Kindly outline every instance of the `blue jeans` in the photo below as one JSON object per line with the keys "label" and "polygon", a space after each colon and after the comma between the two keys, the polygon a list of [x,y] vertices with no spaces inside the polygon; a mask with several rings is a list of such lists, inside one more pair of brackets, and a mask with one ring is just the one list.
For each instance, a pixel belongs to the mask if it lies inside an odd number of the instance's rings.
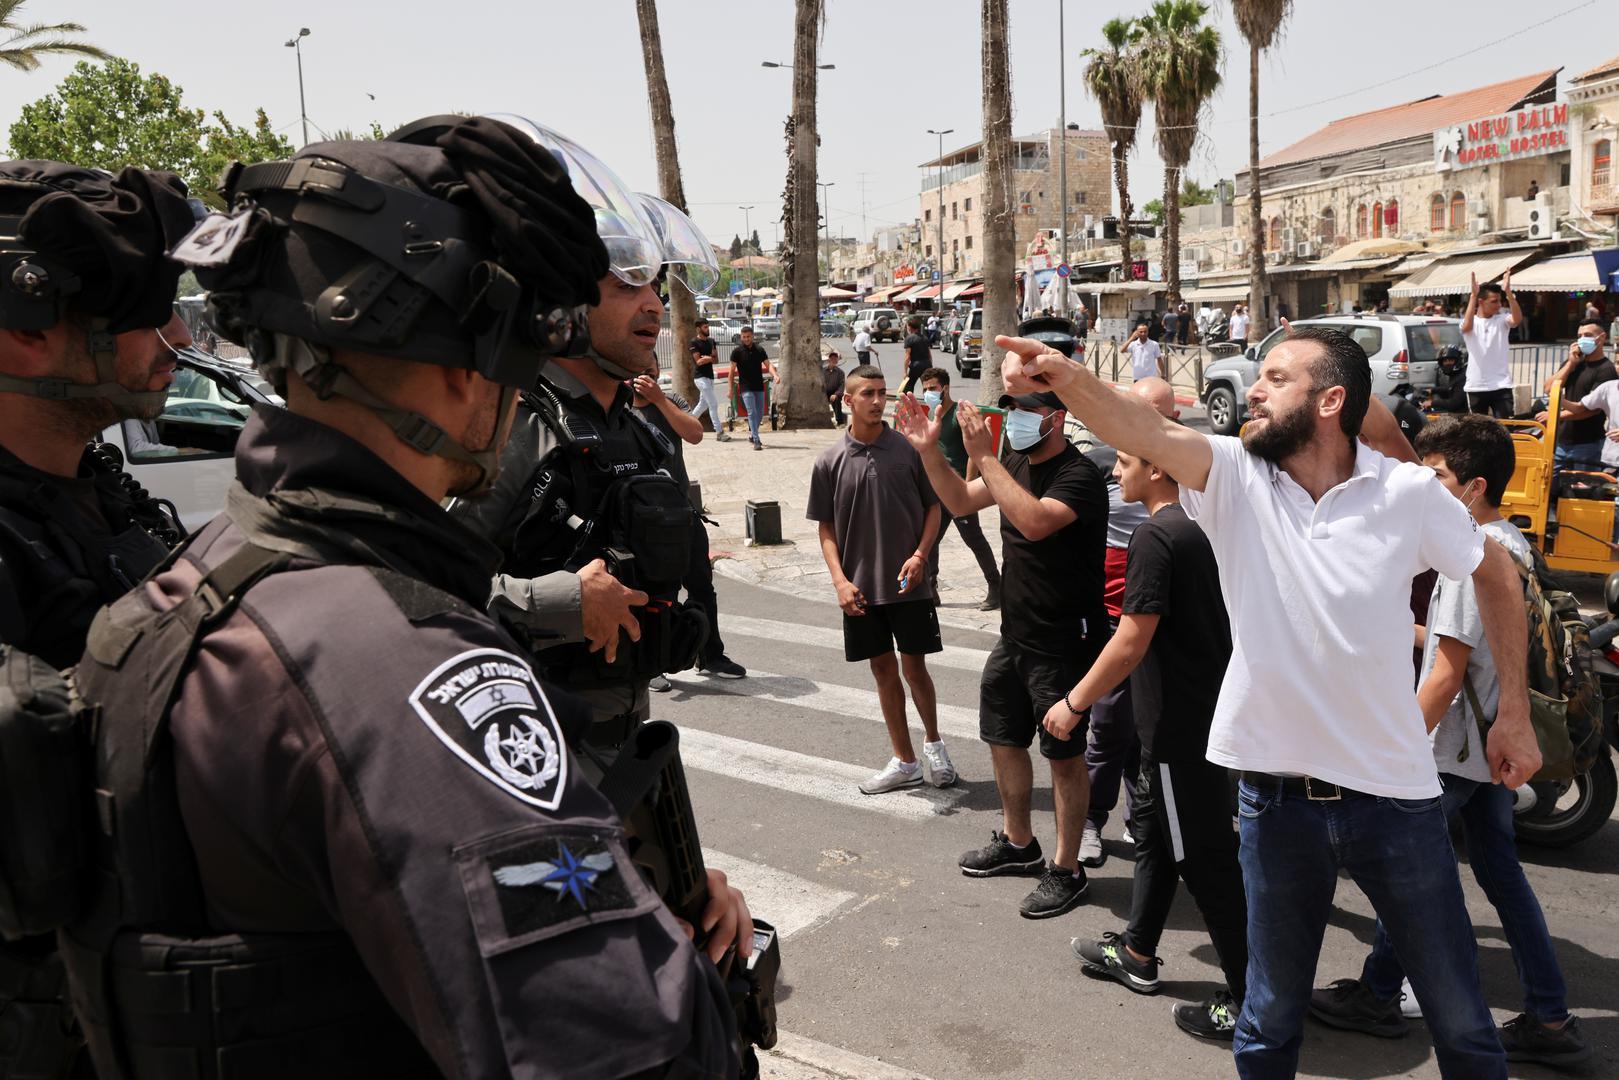
{"label": "blue jeans", "polygon": [[1566,469],[1593,471],[1604,471],[1601,459],[1603,440],[1586,443],[1568,444],[1559,442],[1554,451],[1554,472]]}
{"label": "blue jeans", "polygon": [[[1513,820],[1513,794],[1507,787],[1444,774],[1443,808],[1447,817],[1460,815],[1465,831],[1466,851],[1474,876],[1499,915],[1525,995],[1524,1011],[1537,1021],[1555,1023],[1567,1017],[1566,988],[1541,907],[1527,880],[1517,854]],[[1364,964],[1362,979],[1381,1000],[1392,1000],[1398,992],[1404,971],[1380,920],[1372,951]]]}
{"label": "blue jeans", "polygon": [[1303,1021],[1340,869],[1346,870],[1378,911],[1406,966],[1429,1027],[1442,1077],[1472,1080],[1505,1080],[1505,1058],[1479,982],[1475,941],[1439,797],[1416,801],[1353,795],[1338,801],[1315,801],[1284,793],[1274,784],[1251,785],[1246,779],[1239,785],[1240,857],[1248,903],[1248,990],[1235,1030],[1234,1053],[1238,1075],[1246,1080],[1294,1077],[1303,1038]]}
{"label": "blue jeans", "polygon": [[741,395],[747,414],[750,441],[758,443],[760,423],[766,408],[766,395],[764,391],[751,391],[743,390]]}

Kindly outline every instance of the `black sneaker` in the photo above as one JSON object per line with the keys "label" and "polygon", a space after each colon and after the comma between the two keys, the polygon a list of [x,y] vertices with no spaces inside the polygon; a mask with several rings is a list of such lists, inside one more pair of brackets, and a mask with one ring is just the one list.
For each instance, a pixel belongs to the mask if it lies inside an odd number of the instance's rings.
{"label": "black sneaker", "polygon": [[1238,1008],[1230,992],[1222,990],[1206,1001],[1194,1004],[1190,1003],[1176,1004],[1172,1010],[1175,1022],[1181,1029],[1196,1037],[1216,1041],[1229,1041],[1233,1040]]}
{"label": "black sneaker", "polygon": [[1500,1026],[1498,1035],[1509,1062],[1534,1062],[1554,1066],[1565,1066],[1585,1061],[1591,1057],[1591,1047],[1580,1034],[1577,1017],[1570,1015],[1562,1028],[1553,1029],[1525,1014],[1521,1014]]}
{"label": "black sneaker", "polygon": [[673,690],[673,684],[665,675],[653,675],[649,681],[648,687],[652,692],[663,693],[669,692]]}
{"label": "black sneaker", "polygon": [[1020,903],[1019,910],[1021,916],[1030,919],[1041,919],[1059,916],[1073,909],[1083,898],[1088,888],[1088,881],[1082,868],[1073,873],[1053,864],[1046,869],[1035,889]]}
{"label": "black sneaker", "polygon": [[1045,864],[1038,840],[1033,838],[1027,846],[1021,849],[1014,847],[1002,832],[994,831],[989,845],[963,854],[958,864],[965,875],[980,877],[1015,874],[1024,875],[1042,873]]}
{"label": "black sneaker", "polygon": [[739,679],[746,676],[746,669],[722,654],[706,663],[700,664],[698,670],[703,674],[726,679]]}
{"label": "black sneaker", "polygon": [[1405,1036],[1410,1030],[1408,1021],[1401,1015],[1397,998],[1388,1002],[1380,1001],[1359,979],[1338,979],[1326,988],[1312,990],[1309,1007],[1310,1014],[1323,1023],[1340,1029],[1360,1032],[1384,1038],[1395,1038]]}
{"label": "black sneaker", "polygon": [[986,598],[980,604],[978,609],[982,611],[989,611],[998,610],[1000,606],[1000,586],[998,582],[988,586]]}
{"label": "black sneaker", "polygon": [[1162,961],[1155,957],[1145,962],[1138,961],[1127,952],[1123,935],[1108,931],[1097,941],[1082,941],[1078,938],[1072,939],[1071,948],[1087,971],[1117,980],[1131,990],[1141,994],[1152,994],[1160,988],[1157,972]]}

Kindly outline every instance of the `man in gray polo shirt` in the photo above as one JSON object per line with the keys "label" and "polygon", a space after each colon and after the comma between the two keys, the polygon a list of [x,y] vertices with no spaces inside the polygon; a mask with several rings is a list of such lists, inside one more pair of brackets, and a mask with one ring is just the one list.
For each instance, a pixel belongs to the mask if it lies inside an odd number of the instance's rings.
{"label": "man in gray polo shirt", "polygon": [[1410,676],[1410,579],[1430,567],[1451,578],[1473,580],[1489,645],[1502,680],[1500,704],[1486,749],[1493,780],[1516,788],[1537,771],[1541,758],[1529,723],[1522,593],[1514,563],[1426,468],[1391,459],[1356,440],[1375,426],[1384,446],[1403,444],[1391,416],[1373,397],[1365,353],[1344,333],[1315,328],[1295,331],[1268,353],[1248,398],[1252,420],[1240,439],[1208,436],[1165,420],[1144,401],[1116,392],[1074,361],[1029,340],[1003,337],[1005,385],[1013,393],[1051,389],[1102,441],[1152,462],[1181,481],[1183,510],[1209,534],[1232,627],[1233,651],[1216,706],[1207,757],[1240,771],[1240,858],[1249,908],[1247,993],[1233,1040],[1237,1072],[1247,1080],[1295,1075],[1312,980],[1340,869],[1346,871],[1377,908],[1426,1016],[1443,1077],[1505,1080],[1505,1058],[1478,978],[1476,946],[1440,801],[1441,789]]}
{"label": "man in gray polo shirt", "polygon": [[[870,662],[893,752],[890,763],[859,787],[864,794],[877,794],[928,782],[941,788],[955,782],[956,774],[938,730],[935,689],[924,656],[942,650],[930,558],[940,530],[941,508],[916,450],[882,419],[888,393],[882,372],[865,364],[848,374],[844,391],[850,419],[846,434],[822,453],[814,464],[806,517],[818,522],[821,548],[842,608],[846,660]],[[922,762],[918,764],[906,718],[904,684],[908,684],[926,735]]]}

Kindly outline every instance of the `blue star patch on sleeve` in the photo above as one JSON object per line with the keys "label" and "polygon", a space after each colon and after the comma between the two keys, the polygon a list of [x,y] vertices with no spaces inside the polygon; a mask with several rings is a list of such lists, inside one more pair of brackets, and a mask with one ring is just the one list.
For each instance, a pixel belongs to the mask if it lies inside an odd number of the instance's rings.
{"label": "blue star patch on sleeve", "polygon": [[488,864],[508,936],[515,937],[578,917],[634,907],[638,902],[623,874],[637,872],[631,867],[621,867],[604,837],[578,834],[542,837],[489,857]]}

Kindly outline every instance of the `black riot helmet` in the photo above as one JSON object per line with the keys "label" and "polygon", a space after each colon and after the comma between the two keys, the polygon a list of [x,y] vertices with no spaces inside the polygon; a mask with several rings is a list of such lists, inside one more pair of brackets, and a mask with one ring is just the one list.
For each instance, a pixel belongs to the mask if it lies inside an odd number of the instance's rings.
{"label": "black riot helmet", "polygon": [[484,451],[469,451],[427,418],[378,399],[332,358],[335,348],[473,370],[503,388],[499,414],[504,420],[511,397],[534,384],[547,356],[580,354],[588,345],[585,309],[599,300],[597,281],[607,270],[607,252],[596,234],[591,213],[554,157],[504,123],[486,118],[445,117],[424,138],[311,143],[290,160],[230,167],[221,184],[232,214],[210,217],[176,250],[176,258],[196,268],[218,331],[247,347],[277,387],[284,387],[287,370],[295,371],[322,397],[339,394],[368,407],[417,451],[472,462],[483,472],[477,492],[493,484],[505,427]]}
{"label": "black riot helmet", "polygon": [[1018,336],[1039,341],[1068,357],[1072,357],[1075,351],[1077,331],[1073,322],[1067,318],[1046,316],[1027,319],[1018,325]]}
{"label": "black riot helmet", "polygon": [[1448,375],[1453,373],[1465,365],[1466,361],[1466,354],[1460,346],[1448,345],[1439,349],[1436,354],[1437,366]]}
{"label": "black riot helmet", "polygon": [[181,268],[167,257],[167,252],[196,222],[184,183],[172,173],[127,168],[116,174],[50,161],[20,160],[0,163],[0,329],[49,330],[70,314],[88,319],[88,348],[97,370],[97,383],[80,384],[61,379],[0,375],[0,390],[52,399],[101,398],[132,414],[163,406],[168,391],[131,391],[115,381],[116,333],[160,327],[169,322]]}

